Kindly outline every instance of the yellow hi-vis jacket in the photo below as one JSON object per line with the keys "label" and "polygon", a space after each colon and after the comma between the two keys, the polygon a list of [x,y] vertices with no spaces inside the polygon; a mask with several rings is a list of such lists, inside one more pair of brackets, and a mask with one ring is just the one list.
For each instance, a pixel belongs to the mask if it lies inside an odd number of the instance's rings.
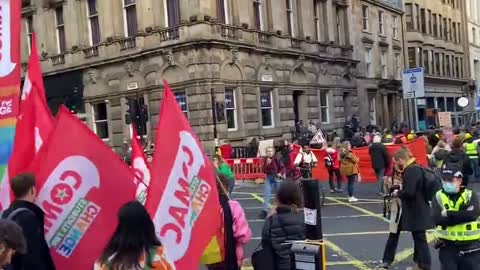
{"label": "yellow hi-vis jacket", "polygon": [[[471,241],[480,240],[480,220],[471,222],[465,223],[452,226],[437,226],[436,231],[436,237],[443,240],[452,241]],[[468,189],[465,189],[461,196],[457,200],[456,202],[450,200],[450,198],[441,190],[436,193],[436,197],[438,204],[444,208],[448,204],[448,211],[459,211],[461,205],[468,205],[472,196],[472,191]]]}
{"label": "yellow hi-vis jacket", "polygon": [[464,143],[464,146],[466,154],[472,159],[477,159],[478,157],[477,143],[473,142],[471,143]]}

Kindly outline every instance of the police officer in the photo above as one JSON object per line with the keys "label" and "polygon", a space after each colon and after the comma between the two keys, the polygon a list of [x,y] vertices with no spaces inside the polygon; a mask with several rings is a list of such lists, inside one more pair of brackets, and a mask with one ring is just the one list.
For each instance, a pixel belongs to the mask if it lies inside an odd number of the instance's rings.
{"label": "police officer", "polygon": [[466,133],[464,139],[464,147],[465,153],[469,156],[472,168],[474,173],[472,178],[470,178],[477,182],[480,177],[479,162],[479,154],[478,143],[473,141],[473,137],[470,133]]}
{"label": "police officer", "polygon": [[443,188],[437,192],[435,197],[432,201],[433,219],[436,226],[436,234],[437,240],[436,247],[439,248],[439,256],[443,270],[480,270],[480,207],[478,199],[473,191],[462,186],[463,174],[459,171],[453,171],[447,168],[442,171],[443,177]]}

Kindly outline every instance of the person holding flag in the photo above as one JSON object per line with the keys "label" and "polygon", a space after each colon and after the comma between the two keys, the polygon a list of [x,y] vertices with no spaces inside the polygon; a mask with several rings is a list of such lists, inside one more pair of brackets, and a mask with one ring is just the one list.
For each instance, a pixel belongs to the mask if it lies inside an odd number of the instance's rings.
{"label": "person holding flag", "polygon": [[55,266],[48,247],[44,234],[45,213],[35,202],[37,195],[36,183],[35,176],[31,174],[23,174],[15,176],[11,183],[11,187],[16,199],[7,210],[2,213],[2,218],[14,221],[22,228],[23,234],[26,240],[27,247],[27,251],[24,255],[18,254],[12,260],[11,266],[7,270],[27,269],[44,270],[55,270]]}
{"label": "person holding flag", "polygon": [[163,270],[171,270],[175,269],[171,263],[166,258],[164,248],[161,244],[155,233],[155,228],[150,216],[142,204],[136,201],[126,203],[118,212],[118,224],[114,233],[111,237],[98,261],[95,264],[94,270],[121,270],[128,269]]}

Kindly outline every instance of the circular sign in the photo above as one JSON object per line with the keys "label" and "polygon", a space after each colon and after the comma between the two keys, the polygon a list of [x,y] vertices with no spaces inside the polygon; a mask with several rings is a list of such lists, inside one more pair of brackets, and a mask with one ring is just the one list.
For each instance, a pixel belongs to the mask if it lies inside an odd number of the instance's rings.
{"label": "circular sign", "polygon": [[463,108],[467,106],[468,106],[469,102],[469,101],[466,97],[462,97],[458,99],[457,102],[458,105]]}
{"label": "circular sign", "polygon": [[410,78],[410,82],[412,83],[416,83],[417,82],[417,78],[413,76]]}

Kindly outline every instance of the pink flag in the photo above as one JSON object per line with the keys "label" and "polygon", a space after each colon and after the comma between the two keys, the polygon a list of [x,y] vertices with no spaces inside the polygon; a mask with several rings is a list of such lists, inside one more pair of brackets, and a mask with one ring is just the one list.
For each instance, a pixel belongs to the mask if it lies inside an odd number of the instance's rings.
{"label": "pink flag", "polygon": [[216,177],[214,171],[201,146],[184,115],[181,111],[167,83],[164,81],[165,89],[160,113],[155,146],[155,156],[152,166],[152,176],[147,197],[146,207],[153,218],[157,233],[166,250],[167,258],[175,263],[176,269],[197,269],[203,251],[220,226],[220,208],[216,184]]}

